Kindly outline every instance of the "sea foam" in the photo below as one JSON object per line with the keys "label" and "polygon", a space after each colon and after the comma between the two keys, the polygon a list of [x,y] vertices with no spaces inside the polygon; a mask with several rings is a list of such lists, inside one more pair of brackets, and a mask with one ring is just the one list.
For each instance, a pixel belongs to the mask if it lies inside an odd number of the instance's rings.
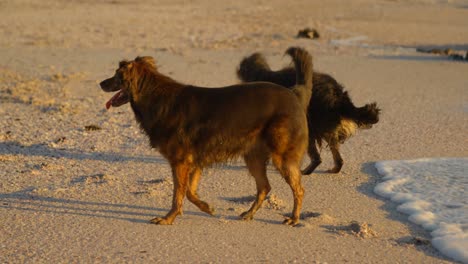
{"label": "sea foam", "polygon": [[399,204],[397,210],[409,215],[409,220],[424,227],[432,233],[432,245],[445,255],[461,262],[468,263],[468,195],[466,191],[468,184],[468,158],[429,158],[425,159],[383,161],[375,163],[377,170],[383,177],[384,181],[376,185],[374,192]]}

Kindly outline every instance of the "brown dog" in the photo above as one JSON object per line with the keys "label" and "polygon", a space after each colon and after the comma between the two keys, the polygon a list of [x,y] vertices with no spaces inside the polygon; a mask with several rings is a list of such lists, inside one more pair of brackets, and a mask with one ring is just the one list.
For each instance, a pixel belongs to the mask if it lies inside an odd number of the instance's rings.
{"label": "brown dog", "polygon": [[[327,143],[332,153],[334,161],[334,167],[326,172],[337,173],[342,169],[343,161],[339,151],[340,144],[343,144],[347,138],[354,134],[357,129],[361,129],[370,128],[379,121],[379,116],[380,110],[375,103],[367,104],[362,107],[355,107],[348,94],[338,82],[332,76],[318,72],[313,72],[313,90],[311,100],[307,111],[309,132],[309,139],[308,152],[311,162],[302,172],[304,174],[311,174],[322,161],[317,146],[321,147],[324,140]],[[287,67],[277,71],[272,71],[265,59],[260,53],[255,53],[250,56],[243,59],[240,64],[237,74],[240,79],[245,82],[260,81],[266,81],[278,84],[287,87],[293,87],[296,82],[296,69],[293,67]]]}
{"label": "brown dog", "polygon": [[301,183],[300,162],[306,149],[308,137],[307,120],[302,102],[309,102],[312,82],[312,63],[310,55],[304,50],[297,48],[290,48],[287,52],[297,64],[298,82],[293,91],[272,83],[261,82],[218,88],[205,88],[182,84],[158,72],[152,57],[138,57],[133,61],[121,61],[114,76],[101,82],[100,86],[105,92],[119,91],[107,102],[106,107],[117,107],[129,102],[142,129],[149,137],[151,146],[158,149],[171,165],[174,184],[172,208],[164,218],[152,218],[151,222],[157,224],[172,224],[176,216],[182,212],[182,205],[185,196],[201,210],[212,215],[214,210],[197,196],[197,187],[202,169],[210,164],[228,161],[239,156],[243,156],[249,171],[255,178],[257,189],[256,200],[248,211],[244,212],[241,217],[246,220],[252,219],[264,200],[271,188],[266,175],[266,162],[271,158],[274,164],[291,188],[294,196],[294,208],[291,217],[285,220],[285,224],[294,225],[298,223],[304,190]]}

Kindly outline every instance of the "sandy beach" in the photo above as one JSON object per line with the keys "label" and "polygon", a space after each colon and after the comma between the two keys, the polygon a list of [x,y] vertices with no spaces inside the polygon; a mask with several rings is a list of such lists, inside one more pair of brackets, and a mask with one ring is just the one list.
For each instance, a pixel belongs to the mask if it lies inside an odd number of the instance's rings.
{"label": "sandy beach", "polygon": [[[329,1],[307,0],[290,1],[268,0],[236,1],[231,4],[205,0],[188,1],[82,0],[2,0],[0,4],[0,194],[0,263],[372,263],[455,263],[430,245],[430,234],[396,210],[397,205],[374,194],[373,188],[382,180],[374,165],[376,161],[442,157],[467,157],[468,105],[468,61],[456,60],[444,55],[421,53],[417,49],[450,49],[463,56],[468,50],[468,0],[389,0]],[[204,171],[199,189],[199,195],[215,207],[216,216],[208,216],[186,200],[183,213],[171,226],[152,225],[148,221],[157,216],[164,216],[171,206],[173,184],[169,165],[159,153],[149,147],[147,138],[140,130],[129,105],[105,110],[105,103],[111,96],[100,89],[99,82],[113,74],[120,60],[143,55],[153,56],[161,72],[183,83],[213,87],[238,83],[235,72],[242,58],[255,52],[263,52],[273,68],[277,69],[291,62],[284,52],[290,46],[304,46],[313,56],[315,69],[332,75],[345,86],[357,106],[376,101],[382,110],[380,122],[370,130],[361,131],[342,146],[345,167],[337,174],[324,173],[334,164],[328,149],[322,149],[323,164],[312,174],[302,178],[305,192],[301,224],[295,228],[280,224],[293,207],[291,191],[277,171],[269,164],[268,175],[272,188],[271,195],[252,221],[239,221],[239,214],[249,207],[256,193],[255,184],[242,161],[218,165]],[[307,27],[314,28],[321,34],[318,39],[296,38],[297,32]]]}

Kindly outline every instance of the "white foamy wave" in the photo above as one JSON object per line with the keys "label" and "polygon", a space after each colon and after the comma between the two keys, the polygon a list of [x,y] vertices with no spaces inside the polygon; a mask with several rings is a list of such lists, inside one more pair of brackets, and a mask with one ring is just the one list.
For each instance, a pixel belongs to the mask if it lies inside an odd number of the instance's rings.
{"label": "white foamy wave", "polygon": [[463,263],[468,263],[468,195],[466,191],[468,184],[468,158],[431,158],[425,159],[376,162],[376,168],[383,177],[384,182],[378,184],[374,189],[375,193],[401,204],[397,207],[398,211],[408,214],[410,221],[421,225],[432,233],[432,245],[444,254]]}

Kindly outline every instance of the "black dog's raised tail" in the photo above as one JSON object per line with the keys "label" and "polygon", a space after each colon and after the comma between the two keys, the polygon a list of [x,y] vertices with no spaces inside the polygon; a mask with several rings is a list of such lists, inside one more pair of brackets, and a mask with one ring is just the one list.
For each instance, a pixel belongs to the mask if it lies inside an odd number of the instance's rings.
{"label": "black dog's raised tail", "polygon": [[305,109],[307,111],[312,94],[313,73],[313,69],[312,56],[304,49],[296,47],[290,47],[285,53],[291,56],[295,66],[296,74],[296,84],[292,90],[298,97]]}
{"label": "black dog's raised tail", "polygon": [[241,62],[236,72],[239,79],[244,82],[250,82],[265,81],[270,82],[289,88],[296,84],[296,79],[295,81],[296,73],[294,67],[288,67],[281,70],[281,74],[277,74],[280,72],[272,71],[265,58],[262,54],[258,53],[254,53],[249,56],[244,58]]}
{"label": "black dog's raised tail", "polygon": [[259,53],[256,53],[244,58],[241,62],[237,70],[237,74],[238,78],[244,82],[252,82],[264,80],[268,74],[271,70],[263,55]]}

